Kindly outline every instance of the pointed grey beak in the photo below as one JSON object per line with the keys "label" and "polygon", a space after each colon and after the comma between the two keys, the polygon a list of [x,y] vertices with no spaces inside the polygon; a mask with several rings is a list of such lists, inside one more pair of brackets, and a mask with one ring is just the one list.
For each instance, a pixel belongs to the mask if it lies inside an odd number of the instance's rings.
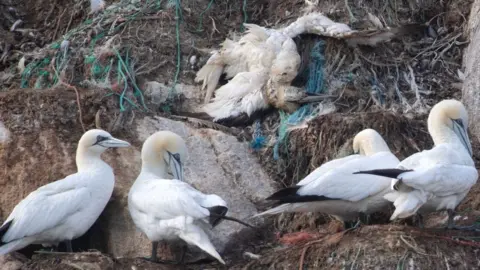
{"label": "pointed grey beak", "polygon": [[111,137],[111,138],[102,141],[98,143],[100,145],[106,148],[115,148],[128,147],[131,145],[128,142]]}
{"label": "pointed grey beak", "polygon": [[181,180],[179,181],[184,181],[183,167],[181,162],[180,160],[180,156],[178,153],[174,154],[173,154],[170,152],[168,152],[169,156],[169,162],[170,169],[173,175],[174,179]]}
{"label": "pointed grey beak", "polygon": [[471,144],[469,139],[467,130],[466,130],[465,126],[462,121],[462,119],[456,119],[454,120],[453,121],[453,129],[455,133],[456,133],[460,140],[467,150],[470,155],[473,156],[473,152]]}

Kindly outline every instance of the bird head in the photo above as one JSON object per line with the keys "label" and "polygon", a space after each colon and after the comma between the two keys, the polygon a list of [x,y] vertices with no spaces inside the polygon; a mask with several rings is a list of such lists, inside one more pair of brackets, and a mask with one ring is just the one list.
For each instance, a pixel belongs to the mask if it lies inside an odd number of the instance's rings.
{"label": "bird head", "polygon": [[384,152],[386,151],[391,152],[388,146],[380,134],[376,131],[372,129],[364,129],[355,136],[353,142],[353,147],[355,154],[357,154],[369,156],[379,152]]}
{"label": "bird head", "polygon": [[450,99],[448,100],[444,100],[436,104],[431,110],[428,119],[428,128],[431,135],[434,141],[439,137],[443,137],[441,135],[437,135],[443,127],[446,127],[453,131],[456,135],[465,148],[466,148],[470,155],[472,155],[472,148],[468,134],[468,113],[464,105],[459,101]]}
{"label": "bird head", "polygon": [[[164,168],[176,179],[183,181],[183,163],[187,157],[187,149],[185,141],[177,134],[169,131],[158,131],[147,138],[143,145],[141,154],[142,158],[142,166]],[[158,175],[162,177],[165,175]]]}
{"label": "bird head", "polygon": [[114,138],[111,134],[103,130],[99,129],[93,129],[84,133],[81,138],[79,142],[79,149],[85,150],[92,153],[99,155],[103,153],[106,149],[111,148],[128,147],[131,145],[128,142]]}

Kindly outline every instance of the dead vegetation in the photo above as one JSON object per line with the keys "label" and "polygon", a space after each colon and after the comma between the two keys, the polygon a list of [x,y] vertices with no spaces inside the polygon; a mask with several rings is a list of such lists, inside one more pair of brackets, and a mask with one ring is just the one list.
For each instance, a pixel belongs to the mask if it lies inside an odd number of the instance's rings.
{"label": "dead vegetation", "polygon": [[371,225],[349,233],[340,232],[334,234],[320,231],[317,239],[292,247],[285,247],[279,250],[267,252],[257,260],[252,261],[247,265],[232,269],[454,269],[473,269],[478,263],[477,255],[480,244],[472,241],[476,236],[463,234],[459,236],[456,232],[443,232],[436,230],[420,230],[410,227],[391,225]]}

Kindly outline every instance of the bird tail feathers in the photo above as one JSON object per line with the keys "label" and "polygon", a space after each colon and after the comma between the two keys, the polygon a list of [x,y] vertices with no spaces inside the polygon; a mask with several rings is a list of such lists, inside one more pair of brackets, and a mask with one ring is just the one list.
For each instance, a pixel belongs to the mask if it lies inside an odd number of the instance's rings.
{"label": "bird tail feathers", "polygon": [[394,192],[384,195],[385,200],[393,201],[394,207],[395,205],[395,210],[390,219],[393,220],[399,218],[406,218],[415,214],[418,210],[428,199],[426,194],[418,190],[414,190],[408,193],[398,192]]}
{"label": "bird tail feathers", "polygon": [[400,174],[413,171],[414,170],[408,170],[392,168],[393,169],[378,169],[366,171],[361,171],[353,173],[356,174],[368,174],[386,177],[391,178],[397,178]]}
{"label": "bird tail feathers", "polygon": [[224,69],[224,64],[220,54],[215,52],[209,59],[205,65],[198,71],[196,75],[195,82],[203,81],[202,90],[206,89],[206,94],[205,98],[204,103],[208,103],[212,97],[213,93],[217,86]]}
{"label": "bird tail feathers", "polygon": [[224,261],[216,250],[206,234],[202,229],[194,225],[188,225],[187,230],[184,231],[178,236],[189,244],[194,245],[198,247],[207,253],[215,258],[224,265],[225,263]]}
{"label": "bird tail feathers", "polygon": [[27,237],[28,238],[23,238],[6,243],[1,246],[0,247],[0,255],[5,255],[9,253],[23,248],[27,246],[33,242],[33,240],[32,239]]}

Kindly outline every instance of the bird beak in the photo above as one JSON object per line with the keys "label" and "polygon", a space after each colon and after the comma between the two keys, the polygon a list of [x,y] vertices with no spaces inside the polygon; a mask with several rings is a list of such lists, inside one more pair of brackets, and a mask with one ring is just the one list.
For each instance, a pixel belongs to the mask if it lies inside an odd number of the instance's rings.
{"label": "bird beak", "polygon": [[471,156],[473,155],[472,147],[468,136],[468,133],[461,119],[456,119],[454,120],[453,121],[453,129],[456,134],[459,138],[461,142],[465,147]]}
{"label": "bird beak", "polygon": [[98,144],[106,148],[115,148],[128,147],[131,145],[128,142],[111,137],[111,138],[108,139],[100,142]]}
{"label": "bird beak", "polygon": [[170,170],[173,175],[174,179],[181,180],[179,181],[184,181],[183,168],[181,161],[180,162],[178,154],[173,154],[170,152],[168,152],[169,156],[169,162]]}

